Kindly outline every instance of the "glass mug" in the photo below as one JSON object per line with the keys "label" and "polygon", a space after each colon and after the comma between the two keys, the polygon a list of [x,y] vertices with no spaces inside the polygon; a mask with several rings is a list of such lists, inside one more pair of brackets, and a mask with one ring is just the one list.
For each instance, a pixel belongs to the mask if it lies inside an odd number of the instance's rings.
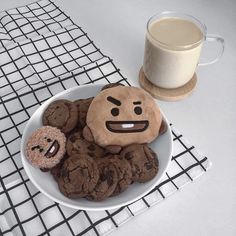
{"label": "glass mug", "polygon": [[[147,79],[156,86],[169,89],[181,87],[190,81],[193,76],[198,65],[207,65],[212,64],[218,61],[222,55],[224,50],[224,39],[215,35],[207,35],[207,31],[206,26],[193,16],[175,12],[163,12],[163,13],[152,16],[147,23],[147,29],[145,42],[145,46],[143,67],[143,71]],[[199,63],[202,46],[205,40],[215,42],[219,42],[221,46],[218,55],[212,61],[204,63]]]}

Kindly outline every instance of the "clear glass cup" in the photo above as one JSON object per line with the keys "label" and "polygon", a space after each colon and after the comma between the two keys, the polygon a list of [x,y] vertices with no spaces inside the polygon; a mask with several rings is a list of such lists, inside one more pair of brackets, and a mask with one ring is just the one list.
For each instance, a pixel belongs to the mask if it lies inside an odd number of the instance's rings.
{"label": "clear glass cup", "polygon": [[[162,88],[177,88],[182,86],[189,82],[195,73],[197,66],[208,65],[212,64],[218,61],[222,55],[224,50],[224,39],[217,35],[211,35],[207,34],[207,27],[196,18],[190,15],[176,12],[162,12],[151,17],[147,23],[144,55],[143,68],[144,73],[147,79],[155,85]],[[202,46],[205,41],[216,42],[220,44],[220,50],[216,57],[210,61],[203,63],[199,63]],[[172,33],[176,30],[175,34],[181,38],[176,38],[176,43]],[[193,34],[197,35],[195,41]],[[162,31],[158,31],[162,26]],[[184,28],[181,26],[189,26]],[[182,42],[178,41],[182,38]],[[167,37],[169,32],[170,37]],[[171,28],[169,22],[172,24]],[[161,34],[161,33],[163,32],[163,38]]]}

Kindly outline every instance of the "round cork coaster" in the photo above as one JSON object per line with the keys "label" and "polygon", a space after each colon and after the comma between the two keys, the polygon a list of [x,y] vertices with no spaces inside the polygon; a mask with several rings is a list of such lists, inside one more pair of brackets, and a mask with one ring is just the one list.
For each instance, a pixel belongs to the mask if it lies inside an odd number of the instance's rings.
{"label": "round cork coaster", "polygon": [[143,70],[142,66],[139,73],[139,82],[142,88],[146,90],[148,92],[155,98],[165,101],[177,101],[185,98],[190,95],[196,86],[197,81],[197,77],[196,73],[195,73],[190,81],[184,85],[180,87],[172,89],[161,88],[155,85],[148,80],[145,75],[143,71]]}

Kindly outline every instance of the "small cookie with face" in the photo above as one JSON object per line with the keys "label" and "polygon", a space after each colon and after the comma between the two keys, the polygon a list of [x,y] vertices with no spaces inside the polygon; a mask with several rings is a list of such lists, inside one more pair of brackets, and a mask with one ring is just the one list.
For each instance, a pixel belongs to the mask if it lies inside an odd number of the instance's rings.
{"label": "small cookie with face", "polygon": [[26,145],[26,157],[27,159],[33,166],[41,168],[45,168],[50,169],[58,164],[63,157],[65,153],[66,148],[65,150],[66,139],[64,134],[58,129],[54,127],[48,126],[43,126],[35,131],[29,138]]}
{"label": "small cookie with face", "polygon": [[87,115],[87,127],[85,127],[85,131],[90,130],[94,140],[97,144],[103,147],[113,145],[126,146],[135,143],[139,144],[144,143],[150,143],[158,136],[162,121],[162,116],[160,111],[153,98],[145,90],[135,87],[118,86],[103,90],[95,97],[89,107]]}

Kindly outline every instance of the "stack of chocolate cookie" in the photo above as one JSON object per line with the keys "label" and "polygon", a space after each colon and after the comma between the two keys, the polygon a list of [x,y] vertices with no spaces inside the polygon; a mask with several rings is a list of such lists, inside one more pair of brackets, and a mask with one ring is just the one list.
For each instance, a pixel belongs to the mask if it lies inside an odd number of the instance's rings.
{"label": "stack of chocolate cookie", "polygon": [[93,142],[87,141],[83,136],[82,130],[86,125],[86,115],[93,98],[82,99],[74,101],[62,100],[58,100],[51,103],[44,112],[42,120],[44,126],[52,126],[57,128],[66,135],[66,152],[60,163],[49,170],[56,181],[61,192],[66,196],[70,198],[79,198],[84,197],[90,200],[97,201],[101,201],[109,197],[117,195],[126,190],[131,183],[136,182],[142,183],[150,180],[155,177],[158,171],[158,160],[156,154],[147,144],[133,144],[122,148],[120,152],[116,154],[112,154],[106,149]]}

